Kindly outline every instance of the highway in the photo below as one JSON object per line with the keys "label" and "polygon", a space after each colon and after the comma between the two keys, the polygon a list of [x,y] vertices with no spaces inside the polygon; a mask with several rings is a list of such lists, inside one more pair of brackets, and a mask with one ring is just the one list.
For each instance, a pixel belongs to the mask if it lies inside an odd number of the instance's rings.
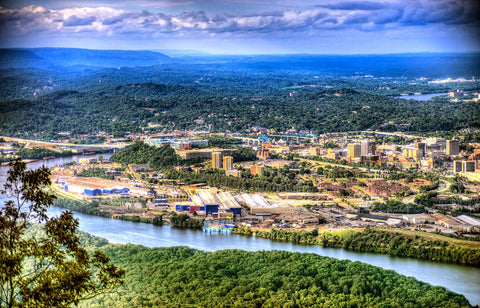
{"label": "highway", "polygon": [[47,146],[59,146],[66,147],[89,148],[111,148],[120,149],[125,147],[129,145],[129,143],[104,144],[85,144],[63,143],[59,143],[42,141],[25,139],[17,138],[12,137],[0,136],[3,139],[8,142],[13,142],[24,143],[28,146],[35,144]]}

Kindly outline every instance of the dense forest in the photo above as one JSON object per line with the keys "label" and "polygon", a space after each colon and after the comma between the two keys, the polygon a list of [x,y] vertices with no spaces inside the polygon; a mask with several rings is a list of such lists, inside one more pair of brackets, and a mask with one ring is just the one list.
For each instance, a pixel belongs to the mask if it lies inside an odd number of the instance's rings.
{"label": "dense forest", "polygon": [[120,150],[110,157],[111,161],[124,163],[127,164],[148,164],[151,168],[158,169],[177,165],[182,159],[176,154],[174,149],[168,146],[158,147],[154,147],[147,145],[139,141]]}
{"label": "dense forest", "polygon": [[[105,131],[121,137],[128,132],[140,132],[148,127],[148,123],[158,124],[164,129],[192,129],[210,125],[217,131],[234,131],[245,132],[248,128],[257,125],[278,131],[284,131],[292,127],[318,133],[336,131],[346,131],[371,129],[419,131],[434,131],[455,130],[480,127],[480,106],[474,102],[453,102],[439,99],[421,103],[369,94],[346,89],[330,90],[301,94],[290,98],[284,91],[254,100],[250,97],[238,97],[226,96],[219,90],[215,95],[204,93],[200,87],[168,86],[154,84],[134,84],[108,88],[101,91],[84,91],[61,90],[35,98],[0,101],[0,127],[5,134],[32,138],[39,137],[54,139],[59,131],[70,131],[72,135]],[[147,93],[145,98],[138,96],[139,89]],[[198,125],[194,120],[201,119],[204,124]],[[26,119],[19,123],[18,118]]]}
{"label": "dense forest", "polygon": [[[475,91],[480,87],[478,81],[458,83],[430,83],[433,79],[457,76],[470,78],[479,74],[477,65],[469,65],[477,55],[421,55],[405,57],[362,57],[359,62],[357,57],[269,57],[169,59],[151,53],[136,55],[146,57],[148,66],[131,67],[135,62],[125,66],[94,67],[83,53],[67,56],[67,50],[32,50],[28,60],[35,60],[27,66],[15,65],[15,57],[23,57],[13,51],[0,51],[0,130],[7,135],[50,140],[58,138],[57,133],[68,131],[72,136],[103,131],[119,136],[132,132],[154,132],[165,129],[203,129],[210,128],[214,131],[233,131],[244,132],[256,125],[281,132],[292,127],[317,133],[333,131],[345,131],[370,129],[418,131],[448,131],[480,127],[480,107],[476,102],[464,100],[452,101],[441,97],[427,101],[418,101],[392,98],[401,93],[421,93],[444,92],[459,89]],[[52,61],[56,58],[48,52],[74,59],[70,66],[35,65],[39,57]],[[439,67],[448,67],[452,76],[444,76]],[[105,53],[96,54],[92,62],[107,58]],[[158,57],[167,62],[161,65],[153,65]],[[113,54],[112,58],[126,60],[125,55]],[[465,63],[464,67],[451,65],[453,57],[457,63]],[[76,66],[79,62],[86,61],[86,66]]]}
{"label": "dense forest", "polygon": [[114,292],[81,303],[79,307],[306,307],[365,307],[369,306],[384,307],[469,307],[468,301],[462,296],[446,290],[442,287],[435,287],[408,277],[402,276],[394,272],[358,262],[334,259],[311,254],[280,251],[268,251],[250,252],[239,250],[227,250],[212,252],[204,252],[184,247],[150,248],[128,244],[129,245],[106,245],[102,248],[115,264],[126,269],[125,284]]}

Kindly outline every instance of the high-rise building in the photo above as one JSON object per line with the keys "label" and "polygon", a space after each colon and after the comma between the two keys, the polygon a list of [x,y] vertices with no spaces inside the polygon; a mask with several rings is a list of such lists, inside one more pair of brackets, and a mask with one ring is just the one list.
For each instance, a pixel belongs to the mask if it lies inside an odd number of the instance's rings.
{"label": "high-rise building", "polygon": [[229,170],[233,169],[233,157],[231,156],[224,156],[223,159],[223,166],[224,170]]}
{"label": "high-rise building", "polygon": [[221,169],[222,167],[222,153],[220,152],[213,152],[212,155],[212,168],[215,169]]}
{"label": "high-rise building", "polygon": [[348,144],[347,149],[347,157],[352,159],[359,158],[360,158],[361,154],[361,145],[359,144]]}
{"label": "high-rise building", "polygon": [[415,156],[420,157],[424,157],[426,153],[426,144],[422,142],[417,142],[416,140],[415,145],[415,149],[416,149],[418,154]]}
{"label": "high-rise building", "polygon": [[376,150],[375,146],[375,142],[370,140],[365,140],[361,142],[361,154],[362,156],[366,156],[369,154],[375,154],[375,150]]}
{"label": "high-rise building", "polygon": [[446,143],[446,154],[449,155],[458,155],[459,153],[459,141],[455,140],[447,140]]}

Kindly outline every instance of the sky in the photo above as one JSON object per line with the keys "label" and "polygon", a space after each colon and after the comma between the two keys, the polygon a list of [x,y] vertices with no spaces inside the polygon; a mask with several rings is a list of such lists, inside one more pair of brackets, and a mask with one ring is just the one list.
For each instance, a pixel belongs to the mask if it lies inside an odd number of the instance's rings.
{"label": "sky", "polygon": [[480,51],[480,0],[367,0],[363,1],[339,0],[119,0],[0,0],[0,48],[64,47],[99,49],[150,50],[165,50],[172,49],[195,50],[217,54],[373,54],[419,52],[461,52]]}

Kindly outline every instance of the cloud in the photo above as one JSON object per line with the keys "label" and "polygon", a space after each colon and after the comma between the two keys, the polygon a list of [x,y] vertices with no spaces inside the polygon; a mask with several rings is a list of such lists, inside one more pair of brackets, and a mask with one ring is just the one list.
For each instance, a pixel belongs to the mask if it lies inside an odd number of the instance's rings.
{"label": "cloud", "polygon": [[67,27],[82,26],[91,25],[97,18],[94,16],[89,16],[81,18],[76,16],[77,15],[73,15],[69,17],[63,22],[63,25]]}
{"label": "cloud", "polygon": [[366,11],[375,10],[379,10],[384,8],[385,4],[378,2],[363,1],[359,1],[353,2],[350,1],[346,2],[340,2],[329,4],[317,5],[317,7],[325,8],[335,10],[346,10],[350,11],[355,10],[368,10]]}
{"label": "cloud", "polygon": [[109,7],[66,8],[55,10],[33,5],[17,9],[8,9],[0,7],[0,22],[2,26],[2,35],[27,35],[40,31],[54,34],[88,32],[100,37],[109,37],[134,34],[156,37],[163,35],[189,35],[196,38],[199,34],[211,35],[220,34],[232,35],[256,33],[263,34],[268,33],[314,31],[344,29],[367,31],[377,31],[387,28],[400,28],[406,26],[419,26],[431,24],[456,25],[478,24],[479,8],[478,0],[392,0],[390,1],[338,1],[304,9],[299,11],[287,10],[249,14],[211,15],[203,11],[188,12],[170,15],[146,11],[136,12]]}

